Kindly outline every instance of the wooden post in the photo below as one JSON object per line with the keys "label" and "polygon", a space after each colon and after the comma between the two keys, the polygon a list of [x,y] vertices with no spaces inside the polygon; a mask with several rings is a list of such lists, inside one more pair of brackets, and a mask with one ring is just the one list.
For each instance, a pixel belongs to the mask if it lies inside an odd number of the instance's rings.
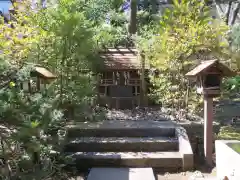
{"label": "wooden post", "polygon": [[141,81],[140,86],[141,84],[140,93],[140,99],[141,99],[140,103],[142,107],[145,107],[147,104],[146,93],[146,89],[145,74],[145,57],[143,53],[141,52],[139,52],[138,56],[139,56],[141,64],[141,70],[140,81],[141,79],[140,83]]}
{"label": "wooden post", "polygon": [[41,85],[40,87],[41,82],[40,77],[37,77],[37,83],[36,81],[37,85],[36,83],[37,87],[37,91],[38,91],[42,90],[40,89]]}
{"label": "wooden post", "polygon": [[212,166],[212,162],[213,144],[213,98],[211,97],[204,96],[204,152],[205,158],[207,165]]}
{"label": "wooden post", "polygon": [[32,89],[31,82],[29,79],[28,83],[28,87],[29,93],[32,93]]}

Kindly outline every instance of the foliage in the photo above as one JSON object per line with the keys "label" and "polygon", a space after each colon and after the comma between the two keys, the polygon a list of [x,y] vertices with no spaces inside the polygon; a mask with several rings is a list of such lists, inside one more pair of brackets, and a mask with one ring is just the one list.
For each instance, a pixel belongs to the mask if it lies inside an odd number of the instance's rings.
{"label": "foliage", "polygon": [[138,28],[140,28],[140,29],[145,26],[149,27],[150,26],[153,24],[156,24],[154,23],[159,22],[160,18],[160,16],[155,14],[153,15],[146,11],[138,11],[137,16],[138,24]]}
{"label": "foliage", "polygon": [[229,78],[224,82],[225,88],[229,93],[239,93],[240,91],[240,76],[234,76],[236,77]]}
{"label": "foliage", "polygon": [[128,44],[128,39],[126,26],[125,28],[120,26],[116,27],[106,24],[102,24],[102,25],[97,28],[96,27],[95,35],[95,39],[98,44],[99,48],[106,47],[114,47],[120,45],[120,46],[122,45],[123,46]]}
{"label": "foliage", "polygon": [[240,69],[240,60],[239,56],[240,50],[240,26],[239,24],[235,24],[232,28],[231,32],[230,33],[230,38],[232,53],[232,59],[236,61],[235,62],[234,65],[238,72]]}
{"label": "foliage", "polygon": [[85,10],[86,17],[91,20],[98,24],[101,24],[101,22],[105,21],[106,17],[106,13],[107,14],[112,11],[115,12],[120,12],[121,9],[120,8],[123,3],[123,0],[89,0],[85,3],[86,2],[82,2],[86,4],[85,7],[86,7]]}
{"label": "foliage", "polygon": [[225,127],[221,127],[220,132],[218,134],[217,139],[228,140],[240,140],[240,129],[235,127],[229,126],[223,126]]}
{"label": "foliage", "polygon": [[[103,1],[95,0],[89,0],[84,7],[86,13],[86,17],[94,22],[95,27],[94,28],[95,34],[95,38],[100,48],[104,46],[106,47],[121,46],[133,46],[133,41],[131,37],[129,37],[128,30],[127,25],[128,27],[129,15],[130,11],[127,13],[122,11],[122,6],[124,3],[124,1],[120,0]],[[143,0],[145,1],[138,2],[138,7],[143,6],[142,10],[137,12],[137,27],[138,33],[141,33],[143,27],[149,27],[153,21],[159,20],[158,15],[154,15],[148,12],[150,4],[147,0]]]}
{"label": "foliage", "polygon": [[[240,57],[239,59],[240,51],[240,28],[239,24],[235,24],[231,29],[229,38],[231,51],[231,60],[232,58],[231,64],[231,68],[236,72],[240,72]],[[226,90],[227,94],[235,94],[240,92],[240,80],[239,76],[234,77],[230,78],[229,78],[225,80],[223,84],[224,84],[225,92]]]}
{"label": "foliage", "polygon": [[85,17],[84,12],[78,11],[76,10],[81,8],[82,5],[75,1],[60,1],[60,5],[57,9],[53,8],[49,8],[42,11],[34,19],[39,25],[40,29],[44,35],[41,39],[40,45],[44,49],[37,49],[37,53],[32,55],[37,61],[37,63],[43,64],[51,68],[55,73],[59,75],[54,91],[61,96],[62,105],[70,107],[65,110],[73,111],[71,118],[80,120],[89,116],[95,96],[95,89],[94,87],[95,81],[93,76],[91,76],[91,71],[95,71],[97,67],[101,64],[95,56],[97,56],[96,52],[97,45],[94,41],[94,31],[92,22]]}
{"label": "foliage", "polygon": [[[8,85],[6,85],[5,81],[1,81],[1,86],[6,86],[0,89],[0,104],[1,108],[0,113],[0,137],[1,143],[0,152],[0,158],[2,159],[2,163],[0,167],[1,171],[1,179],[15,179],[19,178],[24,179],[43,179],[53,174],[60,179],[66,179],[66,174],[62,166],[57,165],[59,161],[55,163],[53,153],[57,150],[60,140],[58,144],[58,135],[54,135],[50,132],[54,130],[60,130],[64,123],[62,111],[58,108],[59,98],[53,94],[46,91],[45,93],[27,94],[19,89],[20,83],[29,78],[31,67],[25,66],[21,69],[17,69],[6,64],[7,62],[1,59],[1,68],[5,67],[5,71],[1,71],[1,75],[4,75],[13,72],[11,76],[7,78]],[[57,158],[61,158],[61,154],[60,156]]]}
{"label": "foliage", "polygon": [[[49,178],[54,179],[67,179],[67,174],[64,170],[65,162],[65,158],[61,153],[62,143],[65,133],[66,118],[70,111],[75,111],[70,113],[70,118],[75,120],[96,119],[98,117],[93,106],[95,95],[95,80],[92,74],[101,63],[96,57],[98,47],[95,41],[95,30],[92,22],[87,19],[84,4],[73,0],[69,1],[63,0],[59,0],[57,6],[44,9],[38,9],[33,13],[27,4],[23,4],[24,11],[16,11],[14,19],[7,24],[0,24],[1,33],[0,38],[1,42],[0,44],[2,52],[0,58],[0,104],[1,108],[0,113],[0,137],[1,139],[0,156],[2,163],[0,167],[2,179],[45,179]],[[31,79],[30,73],[36,64],[47,67],[59,77],[46,89],[37,93],[32,94],[24,92],[20,89],[20,83]]]}
{"label": "foliage", "polygon": [[141,46],[147,57],[153,69],[158,69],[161,73],[157,76],[152,76],[152,81],[154,86],[153,95],[159,100],[165,103],[165,105],[171,105],[175,104],[177,108],[182,108],[188,105],[189,109],[194,109],[199,106],[200,98],[196,96],[195,91],[192,92],[188,90],[190,87],[185,75],[192,67],[196,65],[196,59],[201,60],[200,54],[209,58],[213,56],[220,59],[224,59],[226,55],[224,51],[223,51],[228,45],[225,39],[227,30],[227,27],[217,20],[213,20],[210,16],[208,7],[201,1],[193,0],[195,1],[181,1],[173,0],[173,10],[166,10],[164,14],[152,35],[150,41],[143,38],[140,41]]}
{"label": "foliage", "polygon": [[[3,54],[1,54],[8,57],[10,62],[15,65],[20,66],[25,61],[26,61],[28,55],[34,43],[35,43],[39,40],[38,31],[36,31],[34,26],[29,26],[25,24],[29,21],[29,16],[31,16],[31,11],[29,11],[29,15],[26,15],[26,11],[24,11],[16,10],[15,19],[15,21],[12,21],[7,24],[3,24],[3,19],[1,19],[1,23],[0,30],[1,31],[0,38],[0,47]],[[28,5],[25,9],[29,9]]]}

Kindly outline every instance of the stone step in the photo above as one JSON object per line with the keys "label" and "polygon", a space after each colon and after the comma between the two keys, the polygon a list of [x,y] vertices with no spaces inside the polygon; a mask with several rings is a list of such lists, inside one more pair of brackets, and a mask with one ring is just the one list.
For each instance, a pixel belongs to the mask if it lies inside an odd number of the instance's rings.
{"label": "stone step", "polygon": [[147,128],[143,128],[139,129],[135,128],[129,129],[122,129],[116,128],[114,129],[69,129],[68,132],[68,137],[72,138],[73,137],[127,137],[158,137],[160,136],[171,137],[175,136],[175,129],[173,128],[150,128],[152,129]]}
{"label": "stone step", "polygon": [[104,137],[82,137],[80,138],[76,138],[66,143],[64,151],[67,152],[120,152],[118,151],[125,152],[138,152],[145,151],[149,152],[164,151],[178,151],[179,149],[178,138],[158,137]]}
{"label": "stone step", "polygon": [[181,154],[178,152],[104,152],[106,153],[100,152],[78,152],[76,153],[68,154],[68,157],[70,157],[74,159],[74,163],[70,165],[74,166],[78,169],[82,169],[94,167],[135,167],[135,168],[139,167],[143,167],[164,168],[164,169],[171,168],[179,169],[182,168],[183,163]]}
{"label": "stone step", "polygon": [[90,122],[82,123],[78,123],[73,125],[69,125],[67,126],[68,132],[68,137],[123,137],[158,137],[162,136],[169,137],[174,137],[175,135],[175,129],[176,125],[173,123],[169,121],[130,121],[124,120],[126,121],[119,121],[121,120],[116,121],[112,120],[113,121],[108,121],[96,122],[92,123]]}
{"label": "stone step", "polygon": [[156,180],[155,177],[154,173],[152,168],[92,168],[87,178],[87,180]]}

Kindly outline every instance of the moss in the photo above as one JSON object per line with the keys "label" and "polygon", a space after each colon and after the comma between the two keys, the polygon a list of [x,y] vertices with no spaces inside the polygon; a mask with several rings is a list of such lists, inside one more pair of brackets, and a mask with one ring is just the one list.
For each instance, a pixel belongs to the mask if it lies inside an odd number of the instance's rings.
{"label": "moss", "polygon": [[231,147],[232,149],[239,153],[240,153],[240,143],[236,143],[238,144],[232,144]]}

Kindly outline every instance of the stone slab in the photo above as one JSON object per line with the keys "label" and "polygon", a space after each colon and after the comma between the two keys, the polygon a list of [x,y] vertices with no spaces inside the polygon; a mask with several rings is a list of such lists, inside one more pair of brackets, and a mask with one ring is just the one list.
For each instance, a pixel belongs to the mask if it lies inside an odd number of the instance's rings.
{"label": "stone slab", "polygon": [[180,153],[178,152],[77,152],[73,154],[71,154],[71,156],[76,158],[79,157],[89,158],[93,158],[100,159],[98,158],[113,159],[122,159],[120,160],[129,159],[145,159],[149,158],[156,159],[182,159],[182,157]]}
{"label": "stone slab", "polygon": [[80,169],[82,168],[101,167],[127,167],[144,168],[148,167],[161,168],[173,168],[177,169],[182,168],[182,155],[178,152],[78,152],[76,153],[68,155],[73,158],[75,163],[76,167]]}
{"label": "stone slab", "polygon": [[177,127],[176,130],[176,134],[178,138],[179,142],[179,151],[182,156],[183,160],[183,166],[182,166],[184,171],[188,170],[192,170],[194,166],[194,158],[192,148],[190,143],[189,140],[186,130],[182,127]]}
{"label": "stone slab", "polygon": [[86,122],[73,124],[69,124],[67,127],[67,135],[69,138],[80,137],[149,137],[164,136],[171,137],[175,136],[175,130],[176,124],[170,121],[142,121],[122,120],[124,121],[118,120],[104,120],[106,121],[96,122]]}
{"label": "stone slab", "polygon": [[92,122],[79,122],[71,125],[71,124],[66,127],[69,128],[88,129],[117,129],[126,128],[130,129],[141,128],[164,128],[175,128],[176,125],[177,124],[171,121],[154,121],[150,120],[146,121],[138,120],[139,121],[131,120],[104,120],[106,121]]}
{"label": "stone slab", "polygon": [[240,141],[236,140],[217,140],[215,141],[216,157],[216,162],[217,176],[219,179],[226,176],[230,179],[228,180],[239,180],[240,178],[240,154],[234,150],[231,146],[231,144],[240,144]]}
{"label": "stone slab", "polygon": [[174,137],[119,137],[78,137],[73,139],[69,139],[66,143],[64,150],[66,152],[119,152],[120,150],[123,152],[135,152],[144,151],[148,152],[165,151],[174,151],[174,152],[179,150],[178,143],[178,139]]}
{"label": "stone slab", "polygon": [[158,143],[167,142],[175,142],[177,141],[177,137],[79,137],[70,141],[70,143],[75,143],[73,144],[82,143],[90,143],[94,142],[103,143],[126,143],[147,142],[160,142]]}
{"label": "stone slab", "polygon": [[92,168],[87,178],[87,180],[155,180],[155,177],[152,168]]}

